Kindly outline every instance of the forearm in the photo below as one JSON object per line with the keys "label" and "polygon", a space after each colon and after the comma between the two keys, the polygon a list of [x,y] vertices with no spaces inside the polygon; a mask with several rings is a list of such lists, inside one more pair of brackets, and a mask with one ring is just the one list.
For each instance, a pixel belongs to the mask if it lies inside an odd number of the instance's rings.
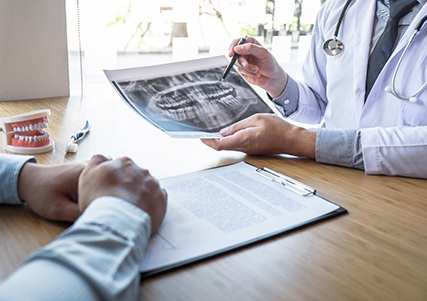
{"label": "forearm", "polygon": [[283,153],[289,153],[300,157],[304,157],[312,159],[315,159],[316,153],[316,135],[317,135],[316,131],[303,128],[304,127],[293,127],[290,131],[287,144],[286,149]]}
{"label": "forearm", "polygon": [[[24,300],[30,296],[35,300],[135,300],[139,292],[139,264],[150,235],[150,216],[138,208],[117,198],[103,197],[92,203],[74,225],[67,230],[53,242],[34,254],[28,261],[0,286],[0,296],[5,296],[13,300]],[[20,289],[24,282],[26,290]]]}

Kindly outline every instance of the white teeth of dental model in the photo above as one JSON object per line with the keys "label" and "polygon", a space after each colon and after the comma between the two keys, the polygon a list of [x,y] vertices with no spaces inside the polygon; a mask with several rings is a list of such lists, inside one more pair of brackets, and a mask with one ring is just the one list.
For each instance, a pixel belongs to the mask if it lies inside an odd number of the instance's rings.
{"label": "white teeth of dental model", "polygon": [[16,139],[20,139],[18,140],[30,142],[35,141],[35,142],[49,139],[49,134],[48,133],[38,136],[27,136],[15,134],[14,137]]}
{"label": "white teeth of dental model", "polygon": [[31,124],[26,126],[18,127],[14,127],[13,130],[15,132],[19,132],[30,131],[38,129],[43,129],[48,127],[49,126],[49,122],[37,122],[39,123]]}

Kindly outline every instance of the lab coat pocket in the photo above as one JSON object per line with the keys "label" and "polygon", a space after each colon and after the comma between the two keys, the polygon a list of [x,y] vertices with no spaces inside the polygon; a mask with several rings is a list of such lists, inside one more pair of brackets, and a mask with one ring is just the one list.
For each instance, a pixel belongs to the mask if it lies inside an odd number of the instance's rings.
{"label": "lab coat pocket", "polygon": [[415,102],[404,101],[402,108],[402,113],[404,121],[407,125],[416,126],[423,126],[427,125],[427,92],[423,92],[417,97],[417,101]]}
{"label": "lab coat pocket", "polygon": [[[400,77],[406,75],[406,80],[402,78],[402,82],[406,82],[407,89],[404,89],[407,96],[412,95],[422,87],[427,80],[427,53],[421,56],[412,56],[412,60],[416,60],[413,65],[403,65],[401,69],[405,72],[400,73]],[[416,96],[416,102],[404,101],[402,108],[403,120],[409,125],[417,126],[420,125],[427,125],[427,87],[424,87]],[[421,66],[415,68],[414,66]]]}

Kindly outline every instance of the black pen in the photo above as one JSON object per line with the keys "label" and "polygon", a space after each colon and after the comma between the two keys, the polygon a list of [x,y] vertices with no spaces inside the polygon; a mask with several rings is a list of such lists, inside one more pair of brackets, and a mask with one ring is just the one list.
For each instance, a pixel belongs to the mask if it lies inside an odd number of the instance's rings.
{"label": "black pen", "polygon": [[[235,53],[230,61],[223,74],[220,80],[221,81],[225,80],[225,79],[233,66],[240,55],[236,53]],[[240,39],[237,45],[241,45],[246,43],[247,39],[247,36],[245,36]]]}

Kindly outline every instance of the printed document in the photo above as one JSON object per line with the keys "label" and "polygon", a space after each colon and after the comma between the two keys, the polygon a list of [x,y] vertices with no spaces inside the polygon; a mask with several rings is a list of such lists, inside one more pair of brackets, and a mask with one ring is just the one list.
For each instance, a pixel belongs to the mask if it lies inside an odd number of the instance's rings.
{"label": "printed document", "polygon": [[168,191],[168,209],[163,223],[157,232],[150,241],[140,267],[142,276],[148,276],[177,267],[217,254],[286,232],[309,223],[346,212],[345,209],[312,193],[304,196],[286,188],[280,181],[271,181],[257,172],[257,168],[244,162],[234,164],[163,179],[159,183]]}

